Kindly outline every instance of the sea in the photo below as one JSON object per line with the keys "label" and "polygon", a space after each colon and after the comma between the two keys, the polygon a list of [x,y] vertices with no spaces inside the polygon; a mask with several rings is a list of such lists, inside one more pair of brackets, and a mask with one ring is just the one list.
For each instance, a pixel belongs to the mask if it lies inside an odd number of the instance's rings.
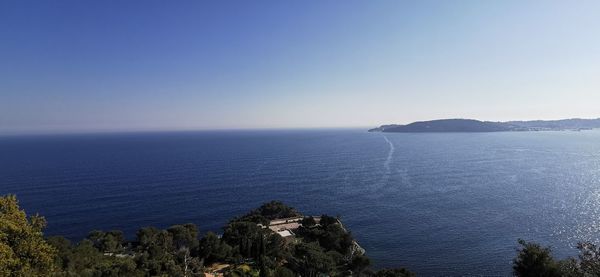
{"label": "sea", "polygon": [[44,215],[48,222],[45,235],[62,235],[74,241],[82,239],[92,230],[121,229],[132,239],[137,229],[146,226],[165,228],[173,224],[196,223],[202,232],[220,232],[229,219],[243,214],[267,201],[280,200],[307,215],[328,215],[339,216],[371,258],[375,268],[405,267],[422,276],[510,276],[519,238],[551,246],[555,256],[561,258],[577,255],[576,244],[581,241],[599,242],[600,236],[600,131],[465,133],[370,133],[363,129],[315,129],[124,133],[10,136],[0,137],[0,194],[16,194],[27,213]]}

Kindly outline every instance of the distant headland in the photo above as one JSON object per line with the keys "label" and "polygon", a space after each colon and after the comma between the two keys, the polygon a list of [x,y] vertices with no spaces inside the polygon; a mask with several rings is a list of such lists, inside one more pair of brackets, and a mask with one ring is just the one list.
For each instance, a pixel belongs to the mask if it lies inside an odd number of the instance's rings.
{"label": "distant headland", "polygon": [[579,131],[600,128],[600,118],[596,119],[574,119],[552,120],[516,121],[500,122],[482,121],[470,119],[446,119],[414,122],[406,125],[383,125],[377,128],[371,129],[368,132],[401,132],[405,133],[434,132],[496,132],[519,131],[557,131],[570,130]]}

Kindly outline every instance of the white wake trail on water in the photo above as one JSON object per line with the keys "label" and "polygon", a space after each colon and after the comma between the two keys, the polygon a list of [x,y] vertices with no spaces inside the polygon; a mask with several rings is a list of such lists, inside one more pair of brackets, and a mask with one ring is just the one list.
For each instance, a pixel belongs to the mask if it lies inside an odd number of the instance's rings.
{"label": "white wake trail on water", "polygon": [[371,191],[370,196],[376,198],[381,197],[386,189],[388,188],[389,184],[389,180],[392,174],[391,162],[392,163],[395,150],[395,145],[384,135],[382,135],[385,140],[389,146],[389,148],[386,159],[384,160],[382,173],[378,181],[374,183],[370,186]]}
{"label": "white wake trail on water", "polygon": [[385,140],[389,145],[390,148],[388,154],[387,158],[383,164],[386,171],[386,175],[388,178],[391,173],[390,164],[392,160],[394,152],[395,152],[395,146],[385,135],[383,136]]}
{"label": "white wake trail on water", "polygon": [[385,140],[388,144],[389,145],[389,149],[387,157],[383,164],[384,170],[385,170],[381,180],[380,189],[381,189],[387,186],[392,172],[391,171],[391,164],[395,150],[395,146],[394,145],[387,137],[388,136],[383,135],[383,136]]}

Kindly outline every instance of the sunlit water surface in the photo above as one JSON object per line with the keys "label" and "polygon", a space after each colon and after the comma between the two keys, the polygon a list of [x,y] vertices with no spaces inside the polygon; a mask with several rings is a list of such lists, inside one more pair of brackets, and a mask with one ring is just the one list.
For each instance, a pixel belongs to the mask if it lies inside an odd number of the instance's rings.
{"label": "sunlit water surface", "polygon": [[16,193],[27,212],[44,214],[49,222],[47,235],[61,234],[73,239],[80,239],[93,229],[123,229],[131,238],[139,227],[150,225],[165,227],[173,224],[191,222],[198,224],[202,231],[220,231],[227,220],[272,199],[282,200],[307,214],[340,215],[378,267],[404,266],[422,275],[510,275],[517,239],[521,238],[551,245],[558,256],[576,255],[574,245],[581,240],[598,241],[600,232],[600,131],[572,132],[403,134],[368,133],[363,130],[306,130],[302,131],[249,131],[4,137],[0,139],[0,194]]}

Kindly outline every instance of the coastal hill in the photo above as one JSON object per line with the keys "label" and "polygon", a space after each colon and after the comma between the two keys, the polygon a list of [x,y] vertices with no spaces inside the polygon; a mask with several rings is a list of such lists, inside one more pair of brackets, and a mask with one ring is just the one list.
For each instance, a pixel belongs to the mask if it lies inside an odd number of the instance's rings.
{"label": "coastal hill", "polygon": [[415,277],[414,273],[402,268],[384,269],[374,268],[365,252],[339,218],[325,215],[315,216],[305,216],[295,209],[277,201],[269,202],[243,216],[231,219],[225,226],[221,235],[209,232],[202,236],[197,226],[192,223],[171,226],[165,230],[152,227],[143,227],[136,232],[134,239],[129,238],[120,230],[101,231],[97,230],[91,231],[85,239],[74,243],[61,236],[46,237],[42,234],[47,221],[41,216],[28,216],[19,206],[16,195],[0,196],[0,276],[29,276],[33,277],[52,276],[60,277],[77,276],[120,276],[143,277],[147,276],[204,277],[310,277],[327,276],[388,277]]}
{"label": "coastal hill", "polygon": [[[104,231],[94,230],[83,240],[74,244],[62,236],[45,237],[43,231],[47,221],[39,215],[29,216],[19,206],[17,199],[14,195],[0,196],[0,276],[29,276],[33,277],[52,276],[60,277],[77,276],[122,276],[143,277],[147,276],[236,277],[413,277],[417,275],[403,268],[387,269],[375,269],[363,250],[338,218],[323,215],[315,217],[303,215],[293,208],[276,201],[269,202],[241,217],[232,219],[224,228],[224,232],[221,236],[209,232],[201,238],[198,227],[191,223],[172,226],[165,230],[152,227],[144,227],[137,232],[135,240],[127,240],[123,232],[118,230]],[[580,242],[577,247],[580,253],[578,258],[556,259],[550,248],[518,239],[520,245],[512,266],[514,275],[518,277],[544,276],[551,277],[574,276],[600,276],[600,247],[588,242]]]}
{"label": "coastal hill", "polygon": [[553,120],[546,121],[542,120],[528,121],[518,121],[500,122],[482,121],[470,119],[446,119],[416,122],[405,125],[385,125],[369,130],[369,132],[403,132],[408,133],[412,132],[416,133],[423,132],[495,132],[518,131],[541,131],[584,130],[600,128],[600,118],[598,119],[575,119]]}

